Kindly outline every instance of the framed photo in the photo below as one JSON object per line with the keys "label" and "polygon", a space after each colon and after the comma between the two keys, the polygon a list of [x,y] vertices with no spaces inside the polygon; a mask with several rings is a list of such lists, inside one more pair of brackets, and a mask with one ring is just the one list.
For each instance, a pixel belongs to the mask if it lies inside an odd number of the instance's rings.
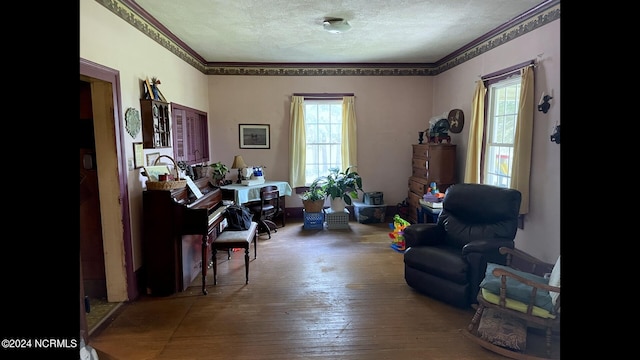
{"label": "framed photo", "polygon": [[168,166],[166,165],[160,165],[156,166],[145,166],[144,169],[146,175],[150,181],[155,181],[155,182],[159,181],[159,175],[167,174],[171,174],[171,173]]}
{"label": "framed photo", "polygon": [[134,142],[133,144],[134,158],[134,168],[137,169],[142,168],[144,165],[143,160],[144,162],[144,156],[143,143],[141,142]]}
{"label": "framed photo", "polygon": [[239,147],[249,149],[270,149],[270,125],[266,124],[239,124]]}
{"label": "framed photo", "polygon": [[147,78],[142,82],[144,82],[143,89],[144,87],[145,99],[153,99],[153,94],[151,84],[149,79]]}
{"label": "framed photo", "polygon": [[159,152],[155,152],[153,153],[148,153],[146,156],[147,163],[146,161],[147,166],[152,166],[154,165],[156,160],[160,155],[160,153]]}

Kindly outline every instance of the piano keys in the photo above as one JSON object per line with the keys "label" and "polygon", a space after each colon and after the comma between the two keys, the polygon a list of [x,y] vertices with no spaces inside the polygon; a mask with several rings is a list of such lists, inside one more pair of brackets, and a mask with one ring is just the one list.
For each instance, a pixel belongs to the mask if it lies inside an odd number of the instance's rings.
{"label": "piano keys", "polygon": [[223,220],[226,207],[222,201],[222,193],[220,189],[211,185],[206,177],[194,181],[204,196],[198,199],[187,187],[173,190],[147,190],[143,192],[143,255],[147,293],[153,295],[168,295],[186,290],[197,276],[202,272],[202,292],[206,294],[206,274],[211,252],[209,246],[219,232],[219,224]]}

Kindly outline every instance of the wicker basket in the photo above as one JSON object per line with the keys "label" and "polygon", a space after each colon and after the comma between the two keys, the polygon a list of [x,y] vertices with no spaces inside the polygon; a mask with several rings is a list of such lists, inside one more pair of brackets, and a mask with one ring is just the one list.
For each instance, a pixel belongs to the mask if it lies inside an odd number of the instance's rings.
{"label": "wicker basket", "polygon": [[176,163],[174,159],[167,155],[161,155],[155,160],[154,165],[157,165],[160,158],[165,157],[171,160],[174,165],[174,169],[176,173],[175,180],[167,181],[151,181],[149,180],[146,182],[147,190],[170,190],[184,188],[187,184],[187,179],[180,179],[179,174],[179,168]]}
{"label": "wicker basket", "polygon": [[325,200],[326,199],[321,199],[323,200],[314,200],[316,201],[304,200],[302,201],[303,205],[305,211],[309,213],[315,213],[322,212],[324,206]]}

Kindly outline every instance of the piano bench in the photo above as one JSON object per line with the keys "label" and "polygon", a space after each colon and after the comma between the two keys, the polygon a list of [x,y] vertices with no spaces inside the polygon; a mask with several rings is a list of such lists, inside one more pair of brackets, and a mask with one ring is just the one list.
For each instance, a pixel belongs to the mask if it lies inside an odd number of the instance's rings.
{"label": "piano bench", "polygon": [[248,230],[238,231],[231,231],[229,230],[221,232],[211,244],[212,251],[213,269],[214,285],[217,285],[217,250],[227,250],[233,248],[241,248],[245,249],[245,274],[246,280],[245,284],[248,284],[249,274],[249,248],[252,241],[254,245],[254,260],[257,256],[257,230],[258,226],[257,222],[252,222]]}

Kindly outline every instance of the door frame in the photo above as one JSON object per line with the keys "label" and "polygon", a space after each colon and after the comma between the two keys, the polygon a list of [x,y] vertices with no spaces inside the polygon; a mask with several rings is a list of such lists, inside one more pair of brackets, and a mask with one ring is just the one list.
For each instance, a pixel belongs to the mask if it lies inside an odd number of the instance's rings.
{"label": "door frame", "polygon": [[[107,280],[107,301],[112,302],[121,302],[135,299],[139,296],[133,261],[133,249],[132,245],[126,156],[123,129],[121,94],[121,85],[118,71],[84,59],[80,58],[80,78],[91,83],[94,129],[96,140],[96,162],[98,166],[98,185],[100,196],[104,254],[105,258],[105,269]],[[117,172],[117,181],[111,178],[113,173],[109,168]],[[108,170],[100,172],[100,168]]]}

